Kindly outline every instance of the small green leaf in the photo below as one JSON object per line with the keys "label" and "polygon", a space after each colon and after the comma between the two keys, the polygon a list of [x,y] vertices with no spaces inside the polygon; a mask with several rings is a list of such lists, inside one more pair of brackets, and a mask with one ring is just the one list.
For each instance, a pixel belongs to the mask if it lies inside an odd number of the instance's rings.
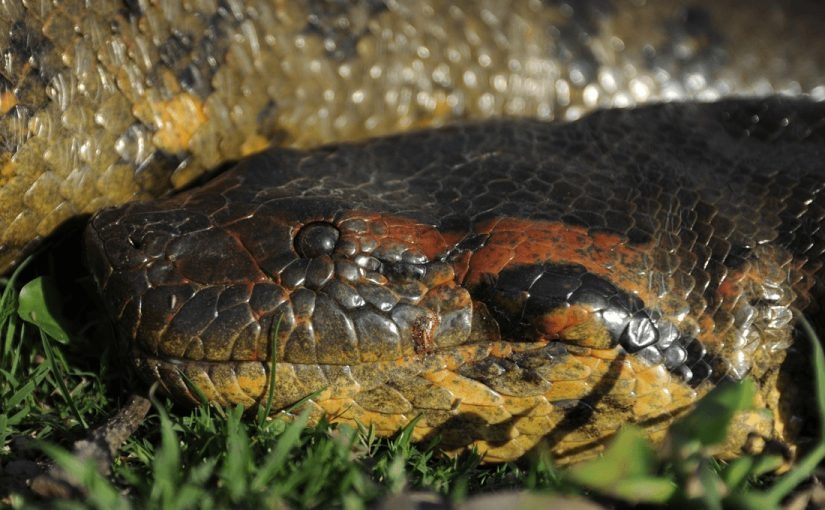
{"label": "small green leaf", "polygon": [[592,487],[610,486],[624,479],[651,474],[655,463],[654,452],[638,427],[632,426],[624,426],[619,432],[601,457],[573,466],[567,473],[575,482]]}
{"label": "small green leaf", "polygon": [[717,471],[706,463],[702,463],[697,473],[697,478],[699,482],[700,495],[698,499],[702,502],[702,507],[711,510],[722,510],[722,481]]}
{"label": "small green leaf", "polygon": [[35,379],[31,379],[13,394],[8,399],[4,404],[4,409],[12,409],[25,400],[33,393],[37,385],[40,381]]}
{"label": "small green leaf", "polygon": [[756,390],[756,386],[752,379],[747,378],[738,383],[726,382],[719,385],[698,402],[695,409],[674,424],[671,428],[669,434],[674,443],[678,447],[688,442],[697,442],[702,446],[711,446],[722,442],[726,437],[728,428],[735,413],[751,408]]}
{"label": "small green leaf", "polygon": [[665,503],[671,499],[677,490],[677,485],[672,481],[665,478],[651,477],[639,477],[623,480],[613,488],[612,495],[629,502],[638,503],[642,502],[650,504],[661,504]]}
{"label": "small green leaf", "polygon": [[68,343],[69,335],[62,323],[58,307],[55,303],[58,293],[52,280],[47,277],[38,277],[25,284],[20,292],[17,312],[21,319],[34,325],[42,330],[52,338],[61,343]]}
{"label": "small green leaf", "polygon": [[776,502],[768,498],[760,491],[750,491],[752,492],[738,493],[732,495],[725,500],[725,507],[728,508],[742,510],[778,510],[780,507]]}
{"label": "small green leaf", "polygon": [[751,477],[757,477],[776,472],[781,467],[785,464],[785,459],[780,455],[763,455],[756,457],[754,465],[752,468],[750,473]]}
{"label": "small green leaf", "polygon": [[672,481],[655,477],[656,465],[655,454],[650,444],[644,437],[640,429],[634,426],[625,426],[620,430],[611,444],[601,457],[574,466],[567,471],[567,476],[571,481],[604,494],[633,502],[661,503],[668,500],[673,494],[676,488]]}
{"label": "small green leaf", "polygon": [[727,486],[732,490],[735,490],[744,485],[744,484],[751,475],[755,460],[753,456],[748,456],[737,459],[725,467],[721,474],[722,478]]}

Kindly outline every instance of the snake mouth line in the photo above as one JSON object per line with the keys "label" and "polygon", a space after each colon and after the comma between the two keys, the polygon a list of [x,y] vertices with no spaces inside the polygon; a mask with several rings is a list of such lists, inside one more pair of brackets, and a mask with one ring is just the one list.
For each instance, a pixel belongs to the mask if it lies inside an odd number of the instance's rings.
{"label": "snake mouth line", "polygon": [[[372,381],[357,376],[351,367],[335,367],[339,372],[329,371],[330,379],[308,385],[302,369],[324,371],[319,367],[302,367],[291,364],[277,364],[273,410],[285,409],[302,400],[315,421],[323,416],[330,420],[374,425],[379,434],[390,434],[414,418],[424,421],[425,425],[415,427],[415,440],[441,437],[440,448],[449,452],[475,446],[488,462],[504,461],[538,447],[547,448],[558,444],[560,461],[591,456],[608,442],[615,432],[604,428],[605,415],[626,416],[626,420],[661,432],[690,406],[654,407],[645,418],[632,418],[632,407],[622,398],[626,355],[622,354],[607,363],[603,372],[580,392],[569,394],[564,380],[542,386],[546,392],[555,383],[559,390],[535,397],[508,396],[488,388],[485,395],[474,394],[466,384],[478,386],[483,371],[490,378],[490,353],[483,349],[474,353],[427,356],[439,362],[390,375],[386,365],[378,368],[384,377]],[[266,362],[185,362],[145,356],[138,361],[138,368],[160,382],[166,392],[197,404],[202,398],[219,403],[230,395],[233,403],[242,403],[248,408],[260,404],[267,395],[265,380],[270,372]],[[539,388],[534,375],[525,377],[524,367],[529,366],[530,351],[509,355],[509,374],[517,377],[497,375],[511,383],[494,385],[498,391],[517,392],[518,384]],[[424,385],[435,395],[454,395],[446,400],[421,401],[411,390]],[[450,359],[472,363],[473,354],[483,360],[480,366],[450,368]],[[414,406],[403,407],[391,401],[400,394],[413,398]],[[477,432],[484,430],[480,440],[467,433],[468,428]],[[682,384],[667,385],[675,395]],[[638,395],[637,407],[651,396]],[[518,445],[514,451],[513,438],[519,436]],[[506,367],[503,357],[498,363]]]}

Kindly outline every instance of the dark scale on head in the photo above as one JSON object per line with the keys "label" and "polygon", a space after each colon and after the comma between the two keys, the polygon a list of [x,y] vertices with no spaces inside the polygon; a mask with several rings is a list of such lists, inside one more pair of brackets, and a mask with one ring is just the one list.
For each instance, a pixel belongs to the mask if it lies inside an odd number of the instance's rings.
{"label": "dark scale on head", "polygon": [[427,267],[425,264],[418,264],[409,262],[397,261],[382,263],[378,271],[387,276],[403,278],[422,278],[426,275]]}
{"label": "dark scale on head", "polygon": [[[583,266],[544,264],[508,268],[495,277],[491,276],[473,292],[475,298],[485,302],[501,326],[502,335],[511,339],[528,339],[543,333],[535,326],[542,316],[564,307],[581,305],[590,310],[610,335],[612,347],[618,344],[627,352],[638,356],[652,364],[664,364],[668,370],[679,375],[689,384],[695,387],[713,375],[708,353],[700,341],[681,334],[676,326],[661,317],[659,313],[646,307],[640,298],[622,290],[606,279],[588,272]],[[517,303],[516,308],[507,303]]]}

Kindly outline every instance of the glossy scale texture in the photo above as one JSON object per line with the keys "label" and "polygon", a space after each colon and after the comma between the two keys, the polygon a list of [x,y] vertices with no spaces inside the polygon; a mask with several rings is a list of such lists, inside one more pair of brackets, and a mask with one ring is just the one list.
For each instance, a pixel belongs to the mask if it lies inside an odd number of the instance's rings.
{"label": "glossy scale texture", "polygon": [[439,433],[448,452],[474,445],[488,462],[515,459],[536,447],[547,448],[559,459],[574,460],[596,453],[622,423],[636,422],[659,439],[669,423],[719,381],[753,375],[761,385],[757,404],[772,412],[742,415],[723,454],[736,454],[750,431],[788,442],[792,415],[776,386],[785,351],[792,343],[795,313],[822,297],[821,267],[825,243],[825,105],[799,100],[771,99],[664,105],[597,112],[567,124],[525,120],[496,120],[302,151],[274,148],[249,157],[205,186],[167,199],[103,210],[93,218],[85,236],[90,268],[143,374],[171,394],[195,401],[182,373],[216,403],[252,405],[265,397],[271,369],[276,369],[275,409],[284,408],[317,391],[306,405],[316,417],[375,425],[378,434],[391,434],[417,417],[415,439]]}

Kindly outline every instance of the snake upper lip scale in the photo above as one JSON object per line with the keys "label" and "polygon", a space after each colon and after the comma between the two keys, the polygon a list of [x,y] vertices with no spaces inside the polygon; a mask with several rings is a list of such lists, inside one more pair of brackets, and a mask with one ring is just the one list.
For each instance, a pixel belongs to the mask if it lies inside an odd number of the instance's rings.
{"label": "snake upper lip scale", "polygon": [[418,440],[439,432],[446,452],[475,446],[487,462],[512,460],[537,447],[547,448],[563,462],[593,455],[623,422],[640,423],[652,438],[661,438],[668,424],[719,381],[752,375],[761,383],[757,402],[773,415],[755,412],[735,426],[722,454],[736,454],[750,431],[785,441],[793,441],[792,411],[777,385],[782,360],[793,339],[794,307],[802,309],[824,295],[821,278],[825,209],[825,105],[802,100],[766,99],[660,105],[598,112],[571,123],[497,120],[300,151],[274,148],[249,157],[203,187],[166,199],[100,211],[90,222],[85,241],[91,271],[143,375],[176,396],[196,401],[186,378],[217,403],[252,405],[267,395],[271,342],[276,341],[274,408],[282,409],[317,391],[304,406],[317,418],[373,424],[379,434],[391,434],[418,416],[413,435]]}

